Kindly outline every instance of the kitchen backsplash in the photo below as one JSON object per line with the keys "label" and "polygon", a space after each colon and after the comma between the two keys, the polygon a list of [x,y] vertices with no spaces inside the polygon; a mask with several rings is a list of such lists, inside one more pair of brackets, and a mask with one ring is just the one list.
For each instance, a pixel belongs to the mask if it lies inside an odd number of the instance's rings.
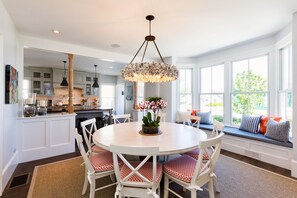
{"label": "kitchen backsplash", "polygon": [[[59,106],[64,105],[68,105],[68,98],[69,100],[68,93],[68,87],[58,87],[54,88],[54,95],[52,96],[37,96],[36,99],[39,100],[47,100],[47,101],[51,100],[52,102],[52,106],[58,105]],[[84,96],[83,91],[83,89],[78,88],[74,88],[73,95],[73,104],[76,105],[99,106],[99,97],[97,96]],[[50,105],[49,102],[48,105]]]}

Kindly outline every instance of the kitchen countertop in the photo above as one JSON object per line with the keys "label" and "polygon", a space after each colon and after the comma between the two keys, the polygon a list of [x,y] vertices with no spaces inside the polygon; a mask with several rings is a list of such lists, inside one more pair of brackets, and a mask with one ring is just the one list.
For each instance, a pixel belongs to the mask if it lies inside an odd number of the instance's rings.
{"label": "kitchen countertop", "polygon": [[[88,107],[78,106],[74,106],[74,111],[77,112],[91,111],[102,110],[112,110],[112,108],[96,107]],[[47,112],[50,113],[62,112],[62,109],[66,109],[67,112],[67,107],[55,106],[51,107],[49,107],[47,108]]]}
{"label": "kitchen countertop", "polygon": [[54,112],[46,115],[39,116],[41,115],[37,115],[33,117],[26,117],[22,116],[17,118],[20,120],[24,120],[39,119],[55,118],[58,117],[70,117],[78,115],[75,113],[71,114],[67,113],[63,113],[63,115],[60,111],[60,113]]}

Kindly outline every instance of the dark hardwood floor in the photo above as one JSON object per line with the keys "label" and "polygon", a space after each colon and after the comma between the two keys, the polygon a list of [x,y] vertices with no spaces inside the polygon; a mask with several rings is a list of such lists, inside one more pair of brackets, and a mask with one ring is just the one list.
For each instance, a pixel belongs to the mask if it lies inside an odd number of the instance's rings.
{"label": "dark hardwood floor", "polygon": [[[9,188],[10,181],[7,186],[3,193],[2,198],[26,198],[29,190],[30,184],[35,166],[37,166],[53,162],[70,158],[75,157],[80,155],[79,151],[76,149],[77,150],[73,153],[68,154],[39,160],[23,163],[19,164],[16,169],[14,173],[12,178],[16,176],[25,174],[29,173],[29,176],[27,184],[25,184],[11,188]],[[291,175],[291,171],[286,169],[281,168],[267,163],[237,154],[228,151],[222,150],[221,153],[222,154],[239,160],[253,165],[262,168],[279,174],[285,176],[292,178]]]}
{"label": "dark hardwood floor", "polygon": [[37,166],[62,160],[75,157],[80,155],[79,151],[76,148],[76,151],[72,153],[67,154],[53,157],[44,159],[27,162],[19,164],[16,169],[11,179],[16,176],[25,174],[29,173],[29,176],[27,184],[22,185],[11,188],[9,188],[11,180],[8,184],[5,189],[1,198],[26,198],[28,193],[33,173],[35,165],[36,166]]}

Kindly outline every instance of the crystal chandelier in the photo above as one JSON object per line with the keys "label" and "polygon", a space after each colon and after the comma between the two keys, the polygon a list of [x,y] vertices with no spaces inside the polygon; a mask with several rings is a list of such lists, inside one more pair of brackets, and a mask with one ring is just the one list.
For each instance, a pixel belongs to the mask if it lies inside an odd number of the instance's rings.
{"label": "crystal chandelier", "polygon": [[[149,22],[149,35],[145,37],[144,41],[129,64],[126,65],[122,71],[122,76],[125,80],[137,82],[153,82],[151,83],[160,82],[167,82],[176,80],[178,77],[178,71],[175,66],[170,65],[164,62],[159,50],[155,41],[155,36],[151,35],[151,21],[154,20],[154,16],[150,15],[149,15],[145,17]],[[153,42],[155,47],[162,62],[161,63],[157,63],[153,62],[152,63],[144,62],[143,61],[147,48],[149,42]],[[144,45],[145,44],[144,52],[142,56],[142,59],[140,63],[132,63]]]}

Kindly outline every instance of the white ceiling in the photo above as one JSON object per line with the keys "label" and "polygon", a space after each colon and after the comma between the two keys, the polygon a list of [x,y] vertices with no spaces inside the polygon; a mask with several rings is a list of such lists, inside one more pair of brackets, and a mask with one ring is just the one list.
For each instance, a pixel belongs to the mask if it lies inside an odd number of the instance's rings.
{"label": "white ceiling", "polygon": [[[156,17],[152,24],[152,34],[156,36],[156,42],[163,56],[186,57],[194,56],[266,35],[275,33],[290,23],[292,15],[297,9],[297,0],[202,0],[127,0],[123,1],[115,0],[51,0],[47,1],[33,0],[2,0],[13,20],[19,32],[25,35],[33,36],[58,41],[66,42],[99,49],[133,56],[148,33],[148,23],[145,19],[145,15],[152,14]],[[61,33],[57,36],[50,31],[54,29],[59,29]],[[113,48],[111,44],[120,44],[119,48]],[[152,51],[148,56],[157,56]]]}

